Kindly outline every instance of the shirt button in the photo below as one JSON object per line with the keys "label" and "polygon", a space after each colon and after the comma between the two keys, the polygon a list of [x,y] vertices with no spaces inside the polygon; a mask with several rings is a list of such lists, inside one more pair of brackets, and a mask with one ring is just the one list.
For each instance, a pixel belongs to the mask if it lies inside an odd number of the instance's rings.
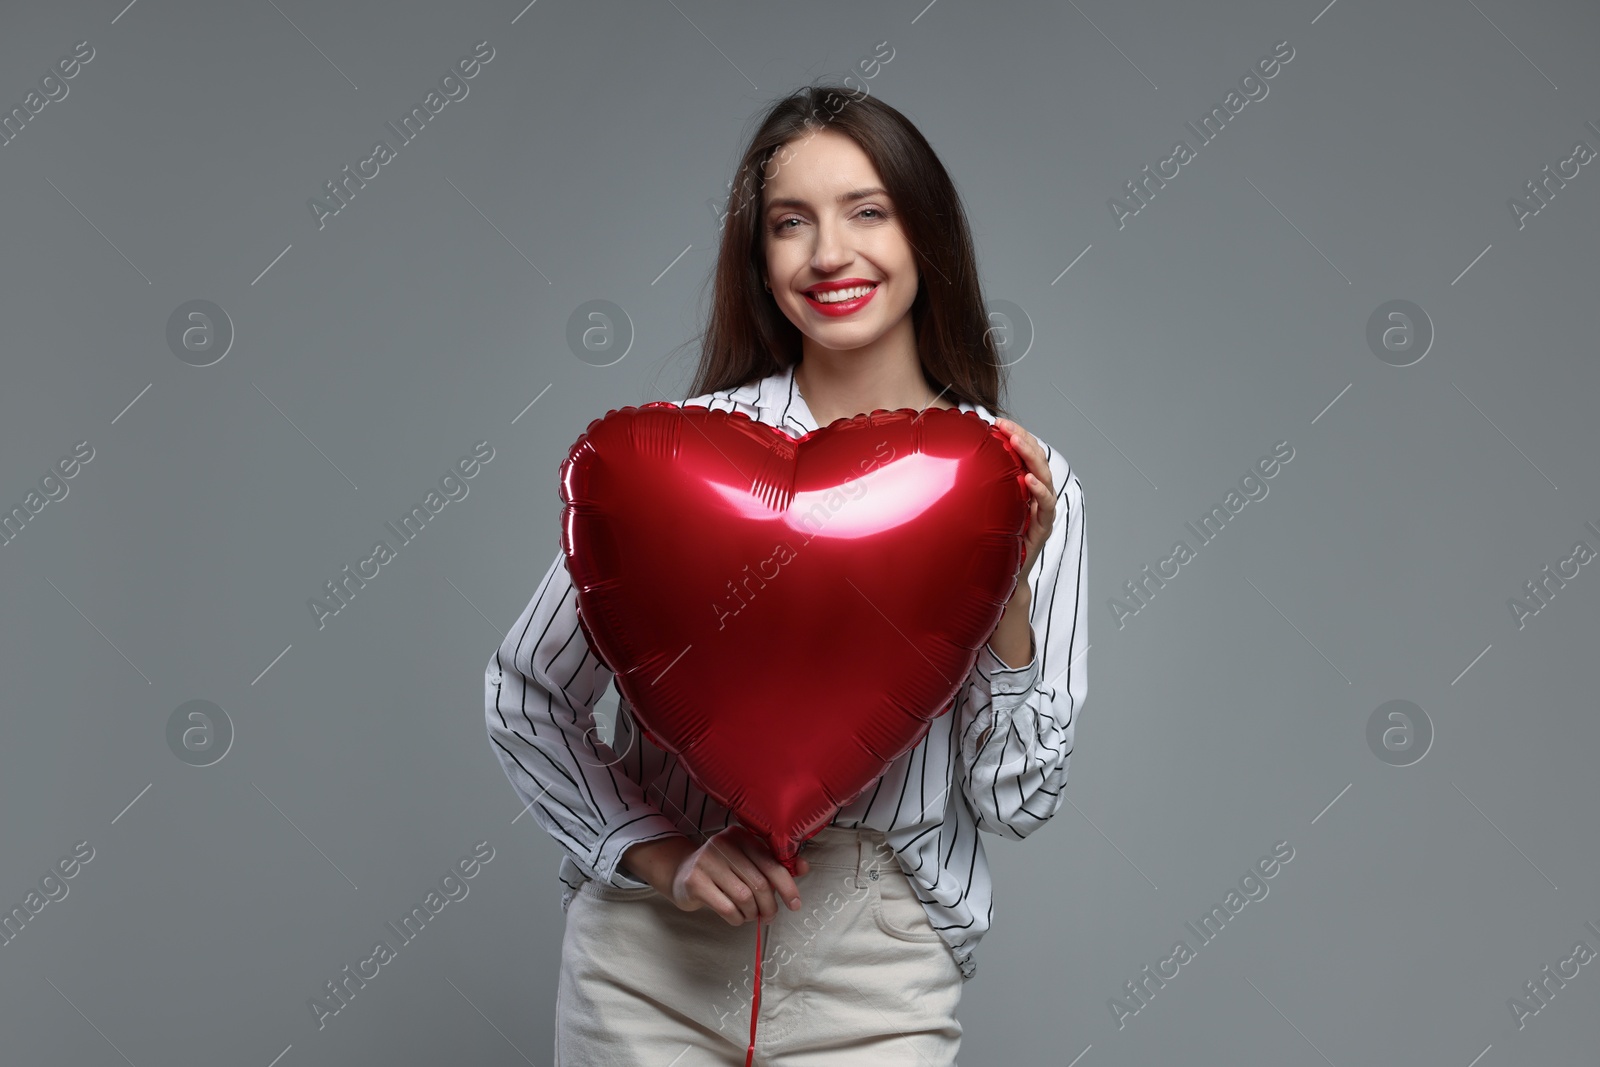
{"label": "shirt button", "polygon": [[876,869],[869,872],[869,880],[879,880],[879,873]]}

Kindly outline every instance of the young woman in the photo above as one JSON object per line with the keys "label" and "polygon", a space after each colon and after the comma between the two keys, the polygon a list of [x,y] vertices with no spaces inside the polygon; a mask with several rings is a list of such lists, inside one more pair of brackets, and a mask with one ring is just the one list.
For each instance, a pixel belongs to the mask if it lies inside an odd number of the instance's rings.
{"label": "young woman", "polygon": [[960,408],[1003,428],[1028,468],[1031,521],[1016,591],[953,702],[921,741],[802,847],[797,878],[639,731],[623,698],[611,746],[598,735],[591,711],[613,677],[581,637],[571,582],[559,550],[534,596],[487,666],[486,719],[495,752],[533,819],[562,845],[564,939],[556,1009],[556,1063],[567,1064],[745,1064],[755,972],[751,920],[771,923],[762,949],[757,1064],[954,1064],[962,1030],[955,1013],[976,945],[992,922],[992,884],[979,831],[1021,840],[1058,811],[1086,686],[1084,501],[1078,479],[1060,453],[1000,413],[1001,370],[986,319],[966,217],[949,175],[919,131],[894,107],[828,87],[812,87],[771,107],[737,170],[716,268],[714,304],[689,405],[740,411],[795,437],[872,409]]}

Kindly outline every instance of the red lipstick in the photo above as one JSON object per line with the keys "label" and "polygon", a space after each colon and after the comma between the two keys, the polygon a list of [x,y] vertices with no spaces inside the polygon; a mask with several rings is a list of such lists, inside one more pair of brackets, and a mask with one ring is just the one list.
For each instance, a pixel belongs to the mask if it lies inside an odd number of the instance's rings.
{"label": "red lipstick", "polygon": [[[841,317],[850,315],[865,307],[875,294],[881,283],[870,279],[850,278],[816,284],[803,293],[809,306],[821,314],[831,317]],[[813,292],[828,292],[844,289],[856,288],[862,286],[871,286],[870,291],[858,297],[843,301],[824,303],[814,298]]]}

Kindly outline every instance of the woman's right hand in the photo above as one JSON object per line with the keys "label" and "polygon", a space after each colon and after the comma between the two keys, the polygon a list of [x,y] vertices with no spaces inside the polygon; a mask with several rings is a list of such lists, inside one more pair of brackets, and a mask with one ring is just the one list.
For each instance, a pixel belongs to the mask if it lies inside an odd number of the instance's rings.
{"label": "woman's right hand", "polygon": [[[709,907],[735,927],[758,917],[768,922],[776,913],[780,897],[795,911],[802,905],[794,878],[772,854],[766,843],[737,823],[721,830],[698,847],[691,838],[680,836],[644,842],[629,847],[623,855],[628,870],[687,912]],[[804,856],[797,858],[798,875],[804,876],[810,868]]]}

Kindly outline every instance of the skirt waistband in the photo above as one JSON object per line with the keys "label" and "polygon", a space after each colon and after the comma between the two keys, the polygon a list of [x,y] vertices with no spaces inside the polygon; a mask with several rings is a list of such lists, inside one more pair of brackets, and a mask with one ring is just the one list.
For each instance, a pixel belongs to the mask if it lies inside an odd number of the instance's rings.
{"label": "skirt waistband", "polygon": [[882,831],[866,827],[849,828],[831,824],[824,827],[801,845],[800,853],[812,867],[838,868],[867,873],[898,862]]}

